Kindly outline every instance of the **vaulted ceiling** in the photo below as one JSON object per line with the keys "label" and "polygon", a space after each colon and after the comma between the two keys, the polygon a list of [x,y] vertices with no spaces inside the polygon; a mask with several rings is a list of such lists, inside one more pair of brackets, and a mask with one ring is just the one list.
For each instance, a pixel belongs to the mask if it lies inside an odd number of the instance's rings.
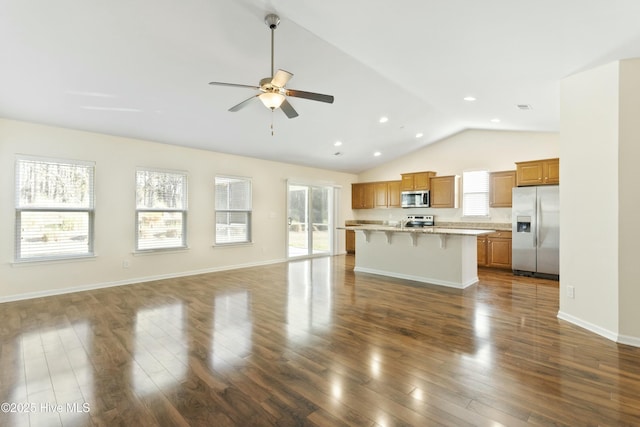
{"label": "vaulted ceiling", "polygon": [[[9,118],[349,172],[366,170],[465,129],[559,131],[559,87],[562,77],[618,59],[640,57],[640,0],[446,0],[359,1],[241,0],[142,0],[120,1],[76,0],[0,0],[0,116]],[[207,82],[218,81],[255,85],[270,74],[270,31],[263,21],[266,13],[277,13],[282,20],[275,34],[275,67],[294,73],[287,87],[336,96],[333,104],[289,98],[300,117],[289,119],[279,110],[272,113],[257,100],[241,111],[229,113],[228,108],[255,94],[253,89],[211,86]]]}

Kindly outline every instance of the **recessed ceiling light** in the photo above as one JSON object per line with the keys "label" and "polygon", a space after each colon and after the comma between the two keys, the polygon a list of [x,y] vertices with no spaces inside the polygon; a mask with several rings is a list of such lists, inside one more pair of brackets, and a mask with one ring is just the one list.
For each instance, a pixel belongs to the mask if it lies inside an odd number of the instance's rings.
{"label": "recessed ceiling light", "polygon": [[517,107],[518,109],[523,110],[531,110],[532,108],[532,106],[528,104],[518,104]]}
{"label": "recessed ceiling light", "polygon": [[337,141],[334,143],[334,147],[335,146],[337,147],[342,145],[342,142],[341,141]]}
{"label": "recessed ceiling light", "polygon": [[384,123],[388,122],[389,118],[388,120],[388,117],[384,116],[380,118],[379,121],[380,123]]}
{"label": "recessed ceiling light", "polygon": [[464,100],[470,102],[476,101],[476,98],[472,96],[467,96],[462,99]]}
{"label": "recessed ceiling light", "polygon": [[381,152],[377,151],[372,154],[377,157],[381,155]]}
{"label": "recessed ceiling light", "polygon": [[493,118],[495,119],[491,119],[491,122],[495,123],[499,123],[501,120],[497,118]]}
{"label": "recessed ceiling light", "polygon": [[417,138],[420,138],[424,136],[424,134],[422,133],[418,133],[414,136]]}

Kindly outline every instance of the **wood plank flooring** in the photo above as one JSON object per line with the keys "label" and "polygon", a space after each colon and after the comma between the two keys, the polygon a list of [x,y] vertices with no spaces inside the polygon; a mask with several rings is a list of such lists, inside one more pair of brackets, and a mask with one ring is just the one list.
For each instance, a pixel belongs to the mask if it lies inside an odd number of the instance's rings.
{"label": "wood plank flooring", "polygon": [[0,414],[0,426],[376,426],[549,426],[640,426],[640,349],[617,344],[558,319],[558,282],[512,276],[509,272],[481,269],[479,285],[460,291],[353,272],[353,256],[338,256],[167,280],[10,303],[0,304],[0,401],[9,403]]}

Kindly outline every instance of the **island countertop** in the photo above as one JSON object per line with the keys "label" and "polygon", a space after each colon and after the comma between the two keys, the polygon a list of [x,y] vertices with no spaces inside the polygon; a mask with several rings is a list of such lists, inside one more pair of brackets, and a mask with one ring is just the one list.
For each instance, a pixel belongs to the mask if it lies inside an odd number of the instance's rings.
{"label": "island countertop", "polygon": [[490,234],[496,231],[492,229],[475,229],[455,228],[435,226],[417,227],[407,227],[372,224],[360,224],[358,225],[349,225],[336,227],[337,229],[355,231],[370,231],[392,232],[409,233],[432,234],[452,235],[473,236],[477,236]]}

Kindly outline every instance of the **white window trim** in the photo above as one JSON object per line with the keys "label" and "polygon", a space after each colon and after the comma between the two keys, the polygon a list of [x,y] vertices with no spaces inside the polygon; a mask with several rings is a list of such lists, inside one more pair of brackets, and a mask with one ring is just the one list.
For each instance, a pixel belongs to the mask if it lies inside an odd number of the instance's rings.
{"label": "white window trim", "polygon": [[[95,250],[95,210],[96,200],[95,193],[96,169],[94,161],[83,160],[64,158],[19,154],[15,156],[14,169],[14,207],[15,211],[14,224],[14,259],[11,265],[25,265],[39,263],[53,263],[92,259],[96,257]],[[89,167],[93,169],[91,175],[90,208],[66,208],[62,207],[46,208],[47,207],[27,208],[19,207],[18,183],[17,182],[18,164],[22,161],[65,164],[83,166]],[[63,254],[52,256],[46,256],[27,258],[22,258],[21,243],[21,212],[35,212],[37,211],[46,212],[88,212],[88,252],[84,254],[77,253],[73,254]]]}
{"label": "white window trim", "polygon": [[[180,170],[157,168],[140,166],[136,168],[134,179],[134,205],[136,206],[135,213],[135,247],[132,253],[138,255],[173,252],[181,252],[189,249],[187,241],[188,200],[188,188],[189,175],[187,171]],[[184,205],[183,209],[153,209],[143,208],[139,209],[137,206],[137,175],[139,171],[164,173],[182,175],[185,177],[185,185]],[[182,245],[178,246],[151,248],[139,248],[139,212],[182,212]]]}
{"label": "white window trim", "polygon": [[[253,245],[253,181],[251,177],[228,175],[220,174],[216,174],[214,178],[214,237],[212,247],[226,247],[249,246]],[[247,181],[249,184],[249,210],[219,210],[215,204],[215,192],[216,180],[219,178],[233,179]],[[245,212],[248,214],[247,227],[247,232],[248,236],[247,241],[222,243],[217,242],[217,214],[220,213]]]}

